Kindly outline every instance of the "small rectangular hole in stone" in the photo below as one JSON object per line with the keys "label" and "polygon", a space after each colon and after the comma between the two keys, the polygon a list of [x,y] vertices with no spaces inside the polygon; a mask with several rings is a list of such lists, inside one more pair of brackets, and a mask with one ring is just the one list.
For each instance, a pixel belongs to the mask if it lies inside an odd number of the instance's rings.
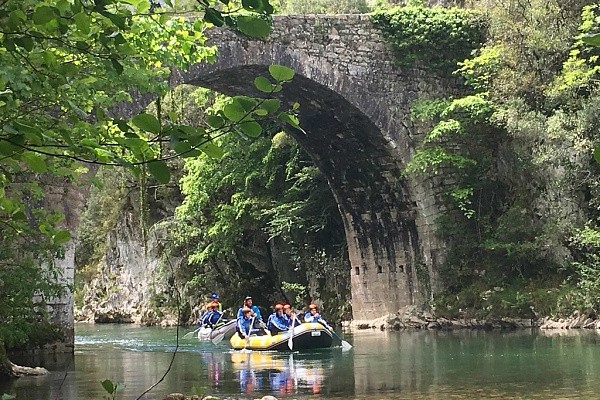
{"label": "small rectangular hole in stone", "polygon": [[404,265],[400,265],[399,268],[400,272],[403,273],[404,273]]}
{"label": "small rectangular hole in stone", "polygon": [[383,271],[382,267],[383,266],[379,265],[377,267],[377,273],[382,273]]}
{"label": "small rectangular hole in stone", "polygon": [[355,273],[356,275],[360,275],[360,269],[359,267],[355,267]]}

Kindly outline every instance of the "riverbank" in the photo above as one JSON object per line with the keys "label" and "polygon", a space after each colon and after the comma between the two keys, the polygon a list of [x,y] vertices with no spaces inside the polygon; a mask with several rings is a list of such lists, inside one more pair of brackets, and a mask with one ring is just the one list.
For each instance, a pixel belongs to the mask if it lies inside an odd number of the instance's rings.
{"label": "riverbank", "polygon": [[377,329],[382,330],[427,329],[435,330],[472,329],[494,330],[527,328],[552,329],[600,329],[600,320],[595,315],[583,314],[577,312],[566,318],[548,317],[527,319],[523,318],[508,318],[482,319],[464,317],[453,319],[436,316],[433,312],[420,310],[415,306],[407,306],[397,312],[371,320],[352,320],[342,325],[353,330]]}

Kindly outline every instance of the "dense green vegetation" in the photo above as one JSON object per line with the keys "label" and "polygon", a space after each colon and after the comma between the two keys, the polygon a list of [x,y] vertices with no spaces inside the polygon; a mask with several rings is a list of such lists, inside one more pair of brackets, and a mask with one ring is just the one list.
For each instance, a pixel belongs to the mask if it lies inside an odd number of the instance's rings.
{"label": "dense green vegetation", "polygon": [[489,30],[487,41],[473,56],[459,63],[458,73],[472,90],[466,97],[417,102],[412,109],[415,120],[432,123],[433,127],[418,150],[408,169],[407,174],[452,174],[458,183],[447,192],[447,202],[451,211],[437,222],[440,229],[451,245],[441,274],[446,290],[433,304],[440,315],[458,316],[465,312],[479,317],[568,315],[576,310],[595,315],[598,309],[598,281],[600,271],[597,257],[600,210],[599,195],[600,169],[593,159],[594,150],[600,140],[599,134],[597,73],[598,65],[597,50],[583,42],[584,36],[599,31],[598,6],[584,6],[584,1],[514,2],[485,1],[484,8],[488,12]]}
{"label": "dense green vegetation", "polygon": [[[201,151],[211,154],[219,151],[212,141],[214,126],[194,127],[178,122],[175,112],[163,119],[143,112],[127,121],[111,116],[111,108],[120,102],[130,100],[132,91],[162,94],[168,90],[166,80],[171,65],[185,68],[191,64],[214,57],[214,48],[205,45],[203,33],[205,22],[173,18],[172,10],[151,8],[151,3],[145,0],[69,1],[65,0],[25,1],[7,0],[0,3],[0,210],[0,347],[27,341],[45,319],[45,302],[66,288],[56,286],[58,272],[53,266],[55,257],[62,257],[62,245],[71,239],[63,223],[60,195],[93,164],[123,166],[142,177],[148,173],[161,182],[168,182],[171,174],[165,160],[178,156],[198,155]],[[274,11],[267,0],[236,2],[207,2],[197,3],[197,10],[203,12],[204,20],[217,25],[227,25],[249,36],[264,37],[271,30],[266,18]],[[221,132],[236,128],[249,135],[260,133],[256,120],[274,117],[293,122],[293,117],[273,107],[256,113],[261,108],[258,99],[252,112],[223,114],[219,128]],[[269,91],[279,90],[291,71],[280,68],[272,78],[263,77],[262,90],[272,80]],[[0,376],[10,373],[4,358],[0,362]]]}
{"label": "dense green vegetation", "polygon": [[[76,261],[91,276],[104,250],[102,237],[116,224],[122,204],[113,200],[117,194],[137,190],[142,239],[147,233],[147,223],[162,222],[156,227],[171,233],[164,250],[165,261],[182,259],[177,269],[164,272],[194,304],[214,289],[228,294],[224,304],[231,307],[250,290],[262,291],[264,304],[285,296],[300,304],[313,296],[323,299],[326,308],[347,316],[348,285],[342,224],[327,183],[305,153],[282,129],[283,125],[298,126],[294,105],[283,105],[277,99],[223,98],[199,89],[183,88],[128,121],[110,117],[111,106],[130,98],[131,89],[164,95],[169,91],[165,83],[169,65],[182,67],[214,57],[214,49],[203,44],[204,21],[189,22],[166,11],[151,10],[147,1],[4,1],[0,3],[0,340],[0,376],[9,372],[3,348],[28,341],[48,327],[45,302],[66,288],[58,284],[54,262],[70,239],[56,198],[48,195],[50,189],[81,181],[92,165],[125,167],[131,174],[118,177],[102,168],[98,180],[109,189],[95,188],[82,222]],[[441,274],[445,289],[432,305],[440,315],[515,316],[568,315],[576,309],[595,315],[600,305],[600,181],[599,118],[600,93],[598,88],[600,8],[585,0],[483,0],[474,11],[405,7],[376,12],[373,18],[397,48],[402,66],[417,64],[448,74],[454,68],[467,85],[465,97],[418,101],[413,108],[414,122],[432,127],[405,173],[411,176],[442,173],[453,175],[457,183],[447,194],[448,213],[437,224],[450,246]],[[268,17],[276,10],[265,0],[234,2],[180,2],[178,12],[198,3],[208,23],[228,26],[250,36],[264,37],[269,31]],[[181,188],[184,199],[173,220],[148,214],[151,191],[169,182],[178,156],[186,158]],[[365,1],[307,2],[289,0],[273,5],[281,12],[366,12]],[[292,70],[276,66],[254,83],[268,98],[294,76]],[[290,271],[296,274],[294,282],[285,282]],[[206,112],[196,112],[197,107],[210,107]],[[249,256],[263,261],[250,264]]]}
{"label": "dense green vegetation", "polygon": [[427,68],[430,73],[440,73],[455,69],[456,63],[468,57],[474,49],[479,48],[484,39],[485,29],[485,20],[481,14],[470,10],[454,8],[448,9],[437,7],[431,8],[420,6],[405,6],[376,11],[372,16],[373,21],[384,33],[396,50],[399,63],[403,66],[417,65]]}

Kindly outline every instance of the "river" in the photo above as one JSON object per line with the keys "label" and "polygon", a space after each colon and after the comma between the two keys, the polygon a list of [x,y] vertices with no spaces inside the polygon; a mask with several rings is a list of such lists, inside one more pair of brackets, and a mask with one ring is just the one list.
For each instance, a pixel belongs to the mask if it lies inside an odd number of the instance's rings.
{"label": "river", "polygon": [[[428,331],[402,332],[359,331],[344,338],[355,346],[347,352],[339,347],[315,352],[300,353],[235,352],[228,348],[228,340],[216,345],[194,339],[181,339],[170,373],[145,399],[160,399],[172,392],[250,399],[270,394],[279,398],[314,399],[557,399],[583,399],[600,398],[597,382],[600,378],[600,335],[590,331],[548,332],[523,330],[514,332],[461,331],[453,332]],[[17,400],[26,399],[86,400],[108,398],[99,383],[107,378],[121,385],[115,399],[134,399],[160,379],[173,357],[176,345],[175,328],[142,327],[131,325],[76,325],[75,356],[37,360],[53,371],[48,376],[19,379],[9,384],[0,382],[0,398],[3,392],[15,395]],[[182,327],[180,336],[189,331]]]}

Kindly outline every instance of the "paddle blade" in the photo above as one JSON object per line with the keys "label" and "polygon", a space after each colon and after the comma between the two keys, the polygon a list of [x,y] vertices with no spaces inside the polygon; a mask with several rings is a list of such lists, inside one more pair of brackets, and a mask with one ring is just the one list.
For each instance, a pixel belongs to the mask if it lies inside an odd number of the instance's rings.
{"label": "paddle blade", "polygon": [[288,346],[290,350],[293,350],[293,340],[295,324],[295,316],[294,314],[294,319],[292,323],[292,326],[290,330],[290,335],[288,341]]}
{"label": "paddle blade", "polygon": [[211,340],[214,345],[215,343],[215,345],[219,343],[224,339],[225,333],[223,333],[216,336]]}
{"label": "paddle blade", "polygon": [[185,339],[186,339],[197,333],[200,329],[200,327],[195,330],[187,333],[182,337]]}
{"label": "paddle blade", "polygon": [[348,342],[344,340],[341,341],[342,346],[342,350],[350,350],[352,347],[352,345]]}

